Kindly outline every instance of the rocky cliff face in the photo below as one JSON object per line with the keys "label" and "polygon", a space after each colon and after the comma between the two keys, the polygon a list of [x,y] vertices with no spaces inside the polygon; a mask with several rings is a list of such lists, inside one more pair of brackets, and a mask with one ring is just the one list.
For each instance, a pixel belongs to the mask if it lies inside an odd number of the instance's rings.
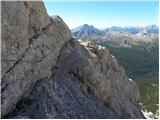
{"label": "rocky cliff face", "polygon": [[137,86],[133,81],[128,79],[123,68],[119,66],[115,58],[108,53],[107,49],[86,47],[81,45],[72,38],[70,30],[68,28],[61,18],[57,16],[51,17],[48,16],[44,7],[43,2],[12,2],[6,1],[1,3],[2,19],[2,56],[1,60],[2,70],[1,74],[2,79],[1,88],[1,117],[4,118],[144,118],[139,103],[139,92]]}

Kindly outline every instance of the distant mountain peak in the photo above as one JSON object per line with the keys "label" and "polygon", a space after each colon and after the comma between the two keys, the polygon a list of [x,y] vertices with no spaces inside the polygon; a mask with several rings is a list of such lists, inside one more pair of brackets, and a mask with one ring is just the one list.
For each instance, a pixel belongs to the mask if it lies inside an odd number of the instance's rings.
{"label": "distant mountain peak", "polygon": [[98,35],[104,35],[105,33],[105,32],[100,30],[97,28],[96,28],[92,25],[85,24],[83,25],[71,30],[71,31],[74,37],[75,36],[77,38],[85,39],[91,36]]}
{"label": "distant mountain peak", "polygon": [[73,31],[86,30],[99,30],[92,25],[84,24],[83,25],[73,29],[71,30]]}

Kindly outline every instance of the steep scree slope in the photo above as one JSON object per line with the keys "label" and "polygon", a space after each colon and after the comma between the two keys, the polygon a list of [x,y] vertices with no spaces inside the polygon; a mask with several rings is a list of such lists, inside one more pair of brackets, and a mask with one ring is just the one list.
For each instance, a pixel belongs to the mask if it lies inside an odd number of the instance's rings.
{"label": "steep scree slope", "polygon": [[139,92],[136,84],[132,81],[128,79],[123,68],[119,66],[115,58],[110,55],[107,49],[95,48],[87,48],[81,45],[72,38],[70,31],[61,18],[57,16],[49,17],[46,12],[43,2],[21,2],[19,1],[15,2],[3,1],[1,5],[2,17],[2,58],[1,60],[2,66],[1,101],[1,117],[8,118],[144,118],[139,103]]}

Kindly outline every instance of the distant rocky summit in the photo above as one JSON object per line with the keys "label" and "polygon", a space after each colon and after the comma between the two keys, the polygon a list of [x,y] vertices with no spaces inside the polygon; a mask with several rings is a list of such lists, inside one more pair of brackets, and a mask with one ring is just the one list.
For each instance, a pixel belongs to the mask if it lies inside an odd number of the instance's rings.
{"label": "distant rocky summit", "polygon": [[159,40],[158,36],[159,38],[158,34],[153,33],[148,30],[150,29],[144,28],[142,29],[141,30],[138,34],[135,34],[137,35],[133,38],[136,39],[138,39],[144,42],[149,43],[157,43],[158,45],[159,41]]}
{"label": "distant rocky summit", "polygon": [[90,36],[105,35],[105,32],[102,31],[96,28],[92,25],[85,24],[82,26],[80,26],[76,28],[71,30],[73,36],[77,38],[78,39],[84,39],[82,40],[89,38]]}
{"label": "distant rocky summit", "polygon": [[139,99],[140,95],[136,83],[127,77],[125,71],[117,62],[116,58],[109,53],[108,50],[92,45],[82,45],[77,41],[74,40],[68,27],[59,16],[55,16],[49,17],[42,1],[4,1],[1,2],[2,24],[2,29],[1,33],[2,37],[2,53],[1,62],[2,68],[1,77],[2,81],[1,88],[1,117],[4,118],[48,118],[145,118],[142,112],[142,107],[139,103]]}

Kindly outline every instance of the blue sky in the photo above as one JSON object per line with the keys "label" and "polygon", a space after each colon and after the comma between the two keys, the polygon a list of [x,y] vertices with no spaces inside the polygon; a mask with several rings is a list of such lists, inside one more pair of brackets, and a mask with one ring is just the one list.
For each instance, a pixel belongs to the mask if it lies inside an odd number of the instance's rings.
{"label": "blue sky", "polygon": [[44,3],[46,8],[49,15],[59,15],[70,28],[74,28],[76,27],[84,24],[88,24],[93,25],[98,28],[104,28],[112,26],[144,26],[152,24],[154,24],[158,25],[158,1],[154,0],[149,0],[143,1],[145,0],[137,1],[133,1],[135,0],[129,1],[119,1],[115,0],[115,1],[88,1],[89,2],[83,1],[70,1],[57,1],[45,0]]}

